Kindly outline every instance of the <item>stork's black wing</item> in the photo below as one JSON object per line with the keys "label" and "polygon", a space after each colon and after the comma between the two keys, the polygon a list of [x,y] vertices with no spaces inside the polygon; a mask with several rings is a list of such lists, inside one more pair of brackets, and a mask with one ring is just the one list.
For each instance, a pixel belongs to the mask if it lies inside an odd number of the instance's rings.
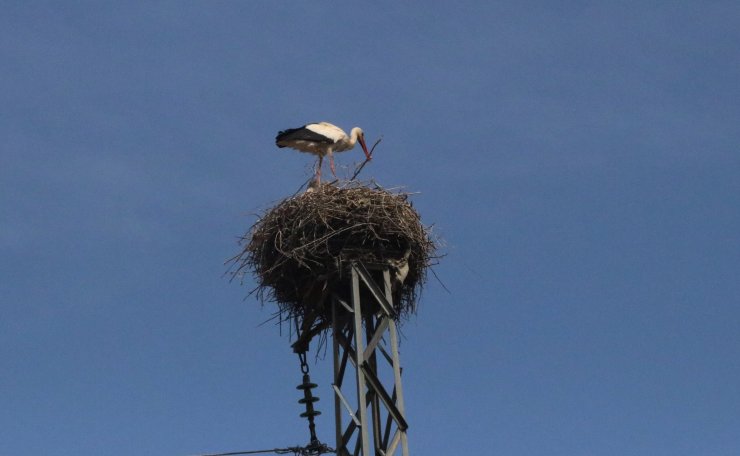
{"label": "stork's black wing", "polygon": [[334,143],[332,139],[306,128],[306,126],[302,126],[302,127],[280,131],[276,137],[276,145],[282,148],[290,145],[289,142],[294,141],[304,141],[320,143]]}

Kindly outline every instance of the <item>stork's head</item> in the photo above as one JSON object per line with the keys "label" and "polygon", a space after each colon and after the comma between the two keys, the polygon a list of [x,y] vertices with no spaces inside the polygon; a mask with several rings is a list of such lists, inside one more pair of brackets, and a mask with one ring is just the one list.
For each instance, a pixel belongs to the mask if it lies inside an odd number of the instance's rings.
{"label": "stork's head", "polygon": [[358,127],[352,129],[351,135],[357,138],[365,154],[368,161],[371,160],[372,157],[369,152],[366,145],[364,133],[362,129]]}

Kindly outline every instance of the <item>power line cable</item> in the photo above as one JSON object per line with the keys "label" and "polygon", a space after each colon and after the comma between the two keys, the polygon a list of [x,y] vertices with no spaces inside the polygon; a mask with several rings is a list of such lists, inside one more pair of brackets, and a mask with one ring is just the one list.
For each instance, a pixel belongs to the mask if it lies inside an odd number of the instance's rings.
{"label": "power line cable", "polygon": [[218,453],[196,455],[199,456],[231,456],[257,454],[264,454],[268,453],[281,454],[288,454],[292,453],[297,456],[308,456],[319,455],[327,453],[335,453],[335,450],[322,443],[317,442],[304,447],[299,447],[279,448],[263,450],[258,450]]}
{"label": "power line cable", "polygon": [[285,454],[284,450],[288,449],[271,449],[269,450],[258,450],[248,451],[228,452],[224,453],[202,454],[196,456],[227,456],[244,455],[253,454],[268,453]]}

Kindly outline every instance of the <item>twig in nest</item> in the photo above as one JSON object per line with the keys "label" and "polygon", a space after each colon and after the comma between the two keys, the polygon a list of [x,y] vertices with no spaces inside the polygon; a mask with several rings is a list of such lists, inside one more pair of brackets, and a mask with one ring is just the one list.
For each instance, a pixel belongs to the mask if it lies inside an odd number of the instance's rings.
{"label": "twig in nest", "polygon": [[370,158],[366,158],[359,166],[355,172],[350,180],[350,181],[354,181],[355,179],[367,163],[369,162],[373,155],[374,150],[378,144],[382,141],[382,135],[375,143],[372,147],[369,153]]}

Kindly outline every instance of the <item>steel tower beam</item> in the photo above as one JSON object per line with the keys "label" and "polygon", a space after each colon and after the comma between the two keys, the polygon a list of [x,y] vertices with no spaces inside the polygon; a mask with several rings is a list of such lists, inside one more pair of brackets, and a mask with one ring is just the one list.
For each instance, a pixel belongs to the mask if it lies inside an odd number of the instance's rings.
{"label": "steel tower beam", "polygon": [[[366,267],[361,261],[352,261],[349,266],[351,293],[351,304],[345,301],[335,294],[332,298],[332,329],[334,368],[334,384],[336,439],[336,453],[341,456],[409,456],[406,430],[408,426],[405,416],[398,346],[398,334],[395,319],[390,269],[387,265],[373,270],[382,273],[383,287],[379,287]],[[345,381],[353,381],[354,385],[345,385]],[[345,415],[349,419],[345,425]]]}

